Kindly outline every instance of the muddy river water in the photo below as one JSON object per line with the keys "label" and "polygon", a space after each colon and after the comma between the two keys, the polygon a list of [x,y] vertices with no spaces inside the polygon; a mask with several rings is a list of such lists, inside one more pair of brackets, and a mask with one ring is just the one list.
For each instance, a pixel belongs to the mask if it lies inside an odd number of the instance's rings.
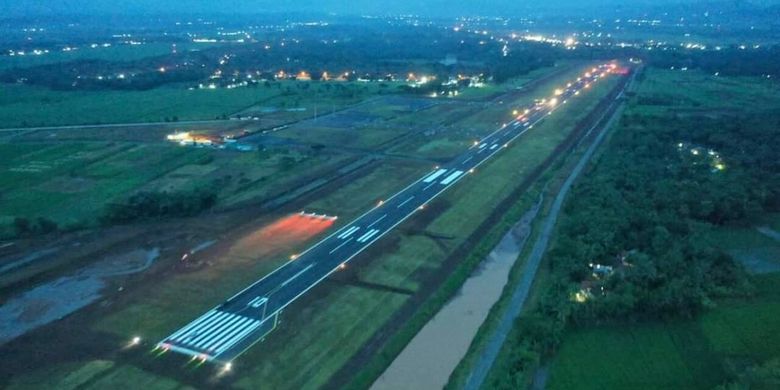
{"label": "muddy river water", "polygon": [[400,389],[440,389],[445,386],[451,373],[466,353],[479,328],[486,318],[491,308],[498,300],[507,281],[511,269],[519,255],[528,237],[530,223],[537,214],[539,205],[537,204],[507,233],[464,284],[458,294],[450,301],[425,325],[372,386],[371,390]]}

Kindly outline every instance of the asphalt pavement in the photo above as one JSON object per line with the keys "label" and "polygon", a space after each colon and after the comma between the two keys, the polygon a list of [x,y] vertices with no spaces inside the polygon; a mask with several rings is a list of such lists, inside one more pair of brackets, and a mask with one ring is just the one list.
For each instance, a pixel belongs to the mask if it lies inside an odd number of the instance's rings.
{"label": "asphalt pavement", "polygon": [[360,253],[448,189],[475,172],[476,168],[494,156],[572,97],[579,94],[609,70],[608,65],[602,65],[556,92],[556,96],[520,110],[516,118],[474,144],[467,150],[448,164],[439,166],[314,245],[304,252],[158,343],[157,348],[182,353],[207,361],[229,362],[274,329],[280,311],[342,267]]}

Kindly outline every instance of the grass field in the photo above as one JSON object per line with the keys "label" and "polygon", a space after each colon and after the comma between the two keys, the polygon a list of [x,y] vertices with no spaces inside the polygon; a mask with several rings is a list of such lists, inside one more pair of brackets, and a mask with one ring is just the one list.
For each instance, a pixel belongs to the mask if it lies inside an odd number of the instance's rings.
{"label": "grass field", "polygon": [[551,367],[549,389],[696,388],[712,388],[729,379],[727,367],[731,364],[759,363],[780,356],[780,337],[776,331],[780,326],[780,273],[753,277],[757,290],[753,298],[720,302],[718,306],[697,320],[628,325],[576,330],[569,333]]}
{"label": "grass field", "polygon": [[0,164],[3,175],[0,183],[4,189],[2,217],[46,217],[62,225],[92,223],[103,210],[103,206],[143,184],[160,176],[182,165],[199,163],[209,152],[204,150],[186,149],[166,145],[146,146],[136,146],[129,144],[93,143],[74,143],[59,144],[0,144],[0,152],[5,157]]}
{"label": "grass field", "polygon": [[217,189],[220,207],[242,201],[266,197],[286,189],[303,174],[341,163],[345,156],[328,153],[305,153],[272,149],[259,152],[245,153],[181,147],[165,143],[141,144],[126,142],[70,142],[0,143],[0,152],[4,157],[0,162],[0,187],[3,188],[0,233],[10,235],[10,222],[16,217],[29,218],[45,217],[65,228],[80,226],[94,226],[108,203],[120,200],[137,190],[160,191],[186,191],[205,188]]}
{"label": "grass field", "polygon": [[[181,86],[162,87],[144,91],[54,91],[38,87],[19,85],[4,85],[0,92],[0,128],[118,123],[159,122],[176,117],[179,121],[192,120],[212,120],[250,109],[257,106],[283,109],[308,108],[304,111],[281,111],[296,119],[315,115],[313,105],[330,108],[339,108],[376,94],[380,87],[374,84],[345,83],[334,86],[328,83],[285,81],[264,86],[229,89],[201,89],[189,90]],[[278,117],[280,113],[271,113],[270,116]]]}
{"label": "grass field", "polygon": [[705,111],[707,114],[716,115],[720,112],[734,113],[745,107],[749,107],[753,110],[766,110],[775,109],[777,91],[778,87],[776,81],[769,79],[754,77],[720,77],[693,71],[682,71],[662,70],[655,68],[647,68],[637,91],[637,95],[643,98],[635,106],[627,111],[638,110],[645,114],[665,115],[670,108],[683,115],[686,111],[695,112]]}
{"label": "grass field", "polygon": [[482,88],[465,88],[457,97],[457,99],[478,99],[490,97],[495,95],[522,88],[531,82],[539,78],[547,76],[568,64],[566,61],[561,61],[555,66],[539,68],[528,73],[528,74],[512,78],[500,84],[488,83]]}
{"label": "grass field", "polygon": [[[0,56],[0,70],[17,67],[22,68],[64,62],[80,60],[134,61],[146,58],[170,54],[173,47],[168,43],[148,43],[141,45],[114,45],[110,47],[99,47],[95,48],[85,47],[70,52],[54,51],[44,55],[7,56],[7,55]],[[178,52],[193,51],[215,46],[211,44],[178,42],[176,48]]]}

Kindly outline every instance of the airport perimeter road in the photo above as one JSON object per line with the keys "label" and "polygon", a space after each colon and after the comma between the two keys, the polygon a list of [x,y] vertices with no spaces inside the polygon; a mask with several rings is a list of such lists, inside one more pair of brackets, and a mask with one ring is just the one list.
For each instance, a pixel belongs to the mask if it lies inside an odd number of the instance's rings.
{"label": "airport perimeter road", "polygon": [[275,327],[279,312],[409,217],[439,195],[468,175],[477,167],[498,153],[512,141],[523,134],[559,106],[610,71],[610,65],[601,65],[556,92],[556,96],[528,107],[514,120],[479,141],[451,162],[435,169],[313,246],[287,263],[169,336],[157,344],[157,348],[183,353],[203,360],[228,362],[262,338]]}

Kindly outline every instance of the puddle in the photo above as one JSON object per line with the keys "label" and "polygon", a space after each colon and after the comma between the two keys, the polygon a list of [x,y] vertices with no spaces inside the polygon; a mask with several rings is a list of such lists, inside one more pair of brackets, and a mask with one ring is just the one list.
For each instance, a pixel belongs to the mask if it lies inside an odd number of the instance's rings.
{"label": "puddle", "polygon": [[0,306],[0,345],[39,327],[62,318],[92,303],[101,298],[101,292],[107,283],[106,278],[141,272],[149,268],[159,255],[159,248],[148,250],[136,250],[119,255],[107,257],[70,275],[42,284],[13,297]]}
{"label": "puddle", "polygon": [[37,251],[27,255],[15,260],[9,262],[0,266],[0,274],[13,270],[26,265],[51,254],[57,253],[60,249],[59,247],[54,247]]}

